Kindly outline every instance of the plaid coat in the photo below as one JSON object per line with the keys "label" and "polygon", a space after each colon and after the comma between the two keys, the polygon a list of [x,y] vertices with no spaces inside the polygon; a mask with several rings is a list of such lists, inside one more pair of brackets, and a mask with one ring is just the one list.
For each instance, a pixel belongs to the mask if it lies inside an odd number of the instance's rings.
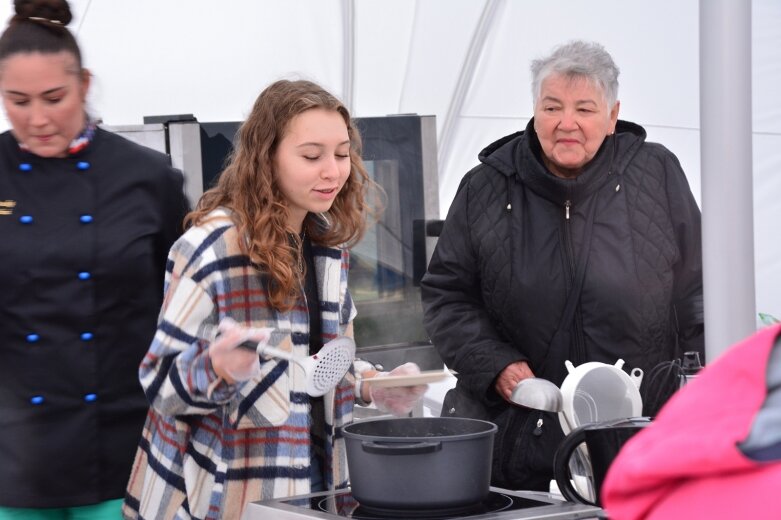
{"label": "plaid coat", "polygon": [[[207,223],[189,229],[172,247],[167,264],[164,300],[155,337],[140,368],[140,379],[151,405],[131,474],[123,510],[125,519],[238,519],[248,502],[310,492],[310,430],[312,423],[303,370],[295,364],[273,359],[261,363],[261,376],[243,384],[229,385],[217,378],[208,356],[208,347],[222,318],[228,316],[249,327],[275,327],[269,344],[301,356],[308,356],[308,313],[304,296],[290,312],[279,312],[270,306],[262,276],[239,251],[237,230],[226,212],[218,210]],[[323,341],[352,333],[351,324],[355,312],[347,287],[348,255],[346,250],[314,247],[316,274],[321,302]],[[325,395],[325,423],[318,434],[324,439],[326,482],[329,489],[345,487],[348,481],[344,441],[337,428],[352,421],[354,398],[354,376],[351,371],[333,391]]]}

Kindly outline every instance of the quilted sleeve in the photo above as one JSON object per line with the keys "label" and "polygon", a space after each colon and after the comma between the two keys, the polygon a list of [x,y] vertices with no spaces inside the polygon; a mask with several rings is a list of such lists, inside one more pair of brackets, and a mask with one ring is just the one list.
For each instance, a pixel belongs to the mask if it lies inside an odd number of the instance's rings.
{"label": "quilted sleeve", "polygon": [[674,267],[674,281],[673,294],[680,352],[698,351],[704,364],[704,337],[702,259],[701,213],[692,193],[685,175],[676,156],[668,150],[665,162],[667,195],[675,238],[680,254],[680,259]]}
{"label": "quilted sleeve", "polygon": [[472,395],[480,399],[486,404],[495,404],[500,398],[493,388],[494,380],[507,365],[526,358],[497,331],[486,310],[481,296],[478,258],[472,235],[469,214],[483,209],[470,207],[470,183],[475,171],[464,178],[450,209],[426,274],[421,283],[425,327],[433,343],[446,364],[459,373],[459,385],[464,385]]}

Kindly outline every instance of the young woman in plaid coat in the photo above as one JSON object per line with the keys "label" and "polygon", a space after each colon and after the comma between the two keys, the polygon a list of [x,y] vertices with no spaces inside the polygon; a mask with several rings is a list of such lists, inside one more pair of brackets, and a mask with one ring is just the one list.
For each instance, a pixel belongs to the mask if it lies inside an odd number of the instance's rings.
{"label": "young woman in plaid coat", "polygon": [[123,513],[126,518],[163,519],[238,518],[248,502],[347,486],[347,472],[344,443],[338,429],[352,420],[355,380],[352,369],[333,390],[321,398],[311,398],[305,391],[305,373],[296,365],[283,360],[259,358],[256,353],[235,347],[243,341],[264,342],[303,357],[319,350],[325,342],[340,335],[352,335],[352,321],[356,312],[347,288],[348,248],[362,237],[368,211],[366,195],[370,182],[360,157],[360,138],[344,105],[320,87],[308,81],[277,81],[262,92],[240,130],[234,152],[217,185],[206,193],[186,220],[191,226],[169,251],[165,295],[156,335],[140,369],[141,381],[151,406],[130,478]]}

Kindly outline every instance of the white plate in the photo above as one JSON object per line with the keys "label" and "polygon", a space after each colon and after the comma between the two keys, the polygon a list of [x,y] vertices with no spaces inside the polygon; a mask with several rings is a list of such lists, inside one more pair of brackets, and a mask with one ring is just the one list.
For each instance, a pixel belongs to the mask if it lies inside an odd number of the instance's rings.
{"label": "white plate", "polygon": [[369,383],[377,387],[397,387],[422,385],[439,381],[451,377],[451,373],[443,370],[435,370],[431,371],[424,371],[418,374],[410,375],[396,375],[394,376],[388,375],[362,379],[364,383]]}

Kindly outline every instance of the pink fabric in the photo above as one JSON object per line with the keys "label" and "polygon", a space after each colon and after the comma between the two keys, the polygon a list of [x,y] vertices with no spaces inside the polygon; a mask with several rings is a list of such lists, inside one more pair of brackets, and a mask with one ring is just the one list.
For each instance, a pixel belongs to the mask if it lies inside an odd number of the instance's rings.
{"label": "pink fabric", "polygon": [[766,328],[731,348],[701,372],[700,376],[675,395],[662,409],[652,424],[637,434],[627,443],[611,466],[602,489],[602,502],[610,520],[643,519],[647,520],[705,518],[709,519],[728,518],[781,519],[781,462],[759,463],[745,457],[736,445],[747,438],[754,417],[762,406],[766,393],[766,371],[769,354],[781,326]]}

